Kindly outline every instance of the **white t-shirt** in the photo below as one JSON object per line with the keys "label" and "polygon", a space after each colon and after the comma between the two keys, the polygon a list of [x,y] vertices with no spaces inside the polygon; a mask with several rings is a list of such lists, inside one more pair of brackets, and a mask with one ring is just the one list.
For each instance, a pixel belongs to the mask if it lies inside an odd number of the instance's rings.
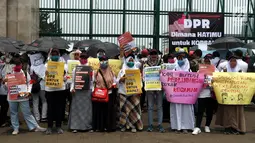
{"label": "white t-shirt", "polygon": [[240,67],[243,72],[247,72],[248,68],[248,64],[241,59],[237,59],[237,63],[239,67]]}

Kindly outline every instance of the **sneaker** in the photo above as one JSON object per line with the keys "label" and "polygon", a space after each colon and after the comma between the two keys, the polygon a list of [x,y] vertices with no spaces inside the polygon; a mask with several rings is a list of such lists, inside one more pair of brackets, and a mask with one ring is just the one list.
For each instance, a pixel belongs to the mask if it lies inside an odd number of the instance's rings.
{"label": "sneaker", "polygon": [[205,126],[205,131],[206,133],[210,133],[211,132],[209,126]]}
{"label": "sneaker", "polygon": [[43,123],[46,122],[47,122],[47,118],[43,118],[39,121]]}
{"label": "sneaker", "polygon": [[150,125],[147,130],[148,132],[152,132],[153,131],[153,127],[154,126]]}
{"label": "sneaker", "polygon": [[126,130],[127,129],[123,127],[122,129],[121,127],[121,132],[125,132]]}
{"label": "sneaker", "polygon": [[59,134],[63,134],[64,132],[61,128],[57,128],[57,133]]}
{"label": "sneaker", "polygon": [[165,131],[165,130],[162,125],[158,125],[158,129],[160,133],[164,133]]}
{"label": "sneaker", "polygon": [[78,131],[77,130],[73,130],[72,133],[77,133]]}
{"label": "sneaker", "polygon": [[12,133],[12,135],[17,135],[19,132],[19,130],[14,130]]}
{"label": "sneaker", "polygon": [[44,128],[43,128],[39,126],[35,129],[35,132],[44,132],[48,129]]}
{"label": "sneaker", "polygon": [[201,133],[201,132],[200,128],[195,128],[192,133],[192,135],[197,135],[197,134]]}
{"label": "sneaker", "polygon": [[136,133],[138,131],[134,128],[132,129],[131,130],[132,133]]}
{"label": "sneaker", "polygon": [[52,133],[52,128],[47,128],[46,132],[44,133],[47,135],[51,135]]}

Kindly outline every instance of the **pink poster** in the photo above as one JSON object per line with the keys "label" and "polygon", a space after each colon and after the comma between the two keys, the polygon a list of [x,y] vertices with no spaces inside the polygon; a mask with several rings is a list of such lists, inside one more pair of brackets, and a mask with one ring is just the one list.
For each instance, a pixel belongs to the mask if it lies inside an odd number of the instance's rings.
{"label": "pink poster", "polygon": [[167,99],[168,101],[173,103],[190,104],[195,104],[195,103],[200,92],[203,86],[204,80],[204,74],[198,73],[188,72],[174,71],[166,70],[162,70],[161,72],[160,79],[162,83],[162,86],[166,94]]}

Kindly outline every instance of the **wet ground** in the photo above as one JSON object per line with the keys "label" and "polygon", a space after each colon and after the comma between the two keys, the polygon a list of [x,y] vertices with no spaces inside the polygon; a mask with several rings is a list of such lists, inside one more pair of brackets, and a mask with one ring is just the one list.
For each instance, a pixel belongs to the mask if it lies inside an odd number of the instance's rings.
{"label": "wet ground", "polygon": [[[0,128],[0,143],[255,143],[255,107],[246,108],[246,117],[247,133],[244,135],[226,135],[222,132],[222,128],[215,126],[213,120],[212,127],[212,133],[202,133],[195,136],[190,134],[177,134],[174,132],[168,131],[169,123],[164,123],[164,126],[168,132],[164,133],[159,133],[156,131],[149,133],[145,131],[142,132],[132,133],[129,131],[123,133],[118,131],[113,133],[88,133],[90,132],[77,133],[75,134],[67,131],[67,126],[64,127],[65,131],[64,134],[60,135],[54,134],[49,136],[41,133],[30,132],[29,133],[24,122],[21,126],[21,133],[16,136],[11,135],[12,130],[8,127],[4,128]],[[147,115],[148,114],[144,113],[143,117],[144,123],[147,126]],[[46,127],[46,124],[40,124],[45,127]],[[145,126],[145,130],[147,127]]]}

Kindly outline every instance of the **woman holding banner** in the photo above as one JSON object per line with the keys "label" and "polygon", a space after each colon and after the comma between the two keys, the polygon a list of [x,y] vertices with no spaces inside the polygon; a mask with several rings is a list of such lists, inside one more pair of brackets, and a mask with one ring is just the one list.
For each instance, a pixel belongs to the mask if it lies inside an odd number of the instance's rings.
{"label": "woman holding banner", "polygon": [[[12,126],[14,131],[12,133],[13,135],[17,135],[19,132],[19,117],[18,119],[19,113],[18,115],[19,108],[20,108],[23,114],[25,120],[30,131],[31,130],[32,131],[33,130],[37,132],[44,132],[46,129],[39,126],[35,119],[30,110],[29,101],[28,95],[32,93],[31,92],[32,85],[30,82],[31,78],[29,74],[27,73],[25,74],[22,69],[22,64],[19,55],[16,57],[14,57],[14,61],[13,59],[15,65],[12,72],[14,74],[18,74],[22,73],[24,75],[20,75],[25,77],[24,82],[26,83],[27,87],[26,86],[27,90],[28,93],[20,94],[14,99],[12,98],[13,96],[9,90],[8,94],[8,99],[10,108],[11,122]],[[8,76],[5,81],[8,82]],[[8,89],[10,90],[11,88]]]}
{"label": "woman holding banner", "polygon": [[137,130],[142,130],[143,128],[143,124],[141,118],[140,98],[140,97],[138,94],[134,95],[128,95],[126,94],[125,83],[125,71],[129,69],[140,69],[135,66],[135,57],[132,53],[125,58],[125,60],[123,66],[118,75],[117,82],[119,84],[119,88],[118,90],[119,94],[120,108],[120,122],[121,130],[123,133],[126,129],[130,129],[131,127],[131,130],[134,134]]}
{"label": "woman holding banner", "polygon": [[[91,98],[93,87],[93,78],[89,78],[92,80],[86,84],[90,84],[90,89],[88,90],[75,90],[75,73],[76,69],[74,69],[73,72],[72,81],[71,85],[70,90],[73,94],[70,112],[69,119],[69,124],[68,122],[69,129],[71,129],[73,133],[77,133],[78,130],[82,131],[91,130],[92,128],[92,103]],[[85,66],[89,66],[88,63],[88,56],[85,50],[80,53],[79,62],[80,60],[80,65]],[[90,77],[93,77],[93,73],[91,71]]]}
{"label": "woman holding banner", "polygon": [[[224,127],[225,129],[225,134],[243,134],[246,132],[246,128],[244,110],[244,106],[240,105],[227,105],[219,104],[218,109],[218,111],[216,115],[216,125],[220,125]],[[228,59],[228,63],[227,65],[223,70],[223,72],[242,72],[242,71],[237,62],[237,57],[233,56],[232,56]]]}
{"label": "woman holding banner", "polygon": [[[215,99],[212,98],[211,91],[211,87],[210,87],[208,82],[205,81],[204,86],[204,88],[202,89],[198,98],[198,111],[196,119],[196,127],[191,134],[196,135],[200,133],[201,133],[201,127],[202,119],[204,115],[205,110],[206,112],[206,122],[205,127],[204,129],[206,133],[208,133],[210,132],[210,128],[209,127],[211,123],[213,117],[213,113],[215,105]],[[214,70],[214,71],[211,70],[211,72],[217,72],[218,71],[211,60],[214,57],[210,54],[208,54],[204,57],[203,64],[207,65],[211,65]],[[208,77],[207,75],[204,76]],[[207,70],[209,70],[208,67]]]}
{"label": "woman holding banner", "polygon": [[[148,132],[152,132],[153,130],[153,114],[154,104],[156,104],[157,105],[158,125],[157,127],[160,133],[161,131],[161,133],[165,132],[165,131],[162,125],[163,117],[163,107],[162,109],[163,96],[161,90],[162,89],[158,90],[146,91],[146,95],[148,99],[148,121],[149,125],[147,130]],[[149,53],[148,61],[144,64],[143,73],[144,78],[146,76],[145,74],[146,70],[145,72],[146,67],[155,67],[160,66],[161,63],[159,58],[158,53],[156,50],[151,50]],[[144,79],[145,81],[145,78]]]}
{"label": "woman holding banner", "polygon": [[[99,57],[100,65],[99,69],[95,74],[95,86],[94,91],[92,97],[92,104],[93,108],[92,115],[93,113],[92,122],[93,122],[92,126],[93,130],[90,131],[98,131],[102,132],[106,131],[108,132],[112,132],[116,130],[116,102],[116,97],[117,93],[113,92],[117,90],[114,90],[116,83],[116,78],[110,66],[109,67],[108,58],[104,55],[103,55]],[[100,90],[102,91],[102,90],[106,91],[107,100],[102,100],[98,98],[96,98],[96,92]]]}
{"label": "woman holding banner", "polygon": [[[58,74],[62,74],[59,72],[63,72],[63,81],[61,87],[51,87],[48,85],[46,80],[45,92],[46,90],[46,96],[48,108],[48,128],[46,132],[47,136],[48,135],[52,134],[53,122],[55,119],[56,123],[57,133],[59,134],[63,134],[63,131],[61,127],[62,125],[63,116],[65,111],[66,96],[66,83],[67,77],[66,79],[67,73],[67,66],[65,63],[64,59],[60,57],[60,53],[58,49],[52,49],[50,54],[50,58],[47,64],[46,64],[46,70],[45,76],[51,78],[51,76],[48,70],[50,70],[47,68],[49,65],[48,66],[50,60],[51,61],[58,64],[55,65],[55,70],[59,69],[63,69],[63,71],[54,71],[53,74],[57,74],[53,76],[57,76]],[[53,80],[57,80],[59,79],[54,78]],[[58,81],[57,83],[61,83],[62,82]],[[63,66],[63,67],[60,66],[64,65]],[[53,81],[50,79],[49,79],[49,80]]]}
{"label": "woman holding banner", "polygon": [[[194,108],[192,104],[184,104],[174,103],[170,103],[170,114],[171,128],[177,132],[177,133],[181,132],[186,133],[188,133],[188,130],[190,130],[194,129]],[[176,55],[177,59],[177,63],[178,63],[175,69],[175,71],[184,71],[188,72],[190,71],[190,67],[189,62],[187,58],[187,53],[183,52],[178,52]]]}

